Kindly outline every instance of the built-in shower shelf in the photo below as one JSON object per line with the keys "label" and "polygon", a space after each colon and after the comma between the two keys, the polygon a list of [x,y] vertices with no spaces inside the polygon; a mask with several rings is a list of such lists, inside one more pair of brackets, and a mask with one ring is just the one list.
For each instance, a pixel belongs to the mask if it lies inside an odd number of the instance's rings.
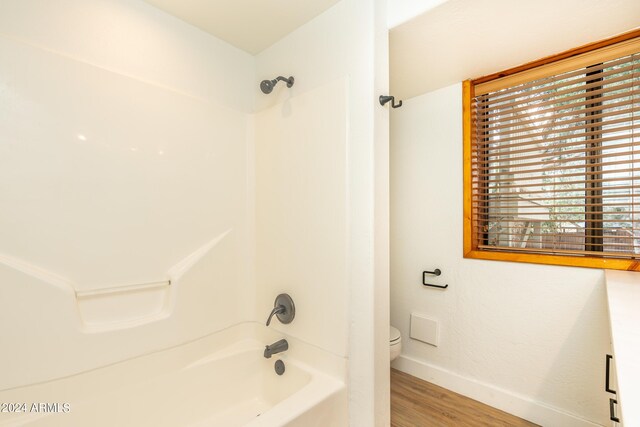
{"label": "built-in shower shelf", "polygon": [[78,290],[75,292],[77,298],[83,298],[116,293],[140,291],[165,286],[171,286],[171,280],[165,280],[167,281],[150,282],[138,284],[124,285],[107,288],[101,288],[82,290]]}
{"label": "built-in shower shelf", "polygon": [[[199,296],[205,290],[216,285],[212,282],[216,277],[217,272],[225,269],[228,261],[220,255],[229,253],[229,247],[221,248],[218,246],[233,230],[229,228],[180,260],[161,276],[163,280],[131,284],[90,288],[73,282],[63,276],[20,259],[0,254],[0,269],[8,278],[8,286],[13,286],[20,291],[20,306],[28,301],[46,300],[49,304],[48,309],[52,311],[52,324],[57,324],[69,334],[91,334],[130,329],[167,319],[179,304],[178,293],[182,298],[181,303],[187,305],[199,305]],[[75,335],[74,342],[84,339]],[[201,311],[209,309],[199,306]]]}
{"label": "built-in shower shelf", "polygon": [[76,299],[79,312],[86,332],[101,332],[132,327],[162,319],[169,314],[169,300],[171,285],[171,280],[155,282],[86,290],[76,290]]}

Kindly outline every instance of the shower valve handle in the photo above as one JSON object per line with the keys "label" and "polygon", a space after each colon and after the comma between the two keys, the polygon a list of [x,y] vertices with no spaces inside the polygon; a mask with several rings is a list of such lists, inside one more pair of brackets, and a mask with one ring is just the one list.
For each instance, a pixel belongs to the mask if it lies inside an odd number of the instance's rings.
{"label": "shower valve handle", "polygon": [[287,310],[286,309],[283,305],[279,305],[275,307],[274,308],[271,312],[266,323],[266,326],[269,326],[274,315],[283,313]]}
{"label": "shower valve handle", "polygon": [[291,323],[295,316],[295,306],[293,301],[291,297],[287,294],[283,293],[278,295],[274,303],[274,307],[269,316],[266,323],[266,326],[269,326],[274,315],[275,315],[281,323],[286,324]]}

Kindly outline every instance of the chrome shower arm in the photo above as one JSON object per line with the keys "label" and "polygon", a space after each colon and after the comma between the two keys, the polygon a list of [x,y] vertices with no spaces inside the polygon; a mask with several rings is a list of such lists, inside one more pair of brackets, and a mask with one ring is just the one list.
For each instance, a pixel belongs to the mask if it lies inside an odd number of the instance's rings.
{"label": "chrome shower arm", "polygon": [[283,81],[287,83],[287,87],[290,88],[293,86],[294,82],[294,78],[295,77],[291,76],[288,78],[286,78],[282,76],[278,76],[277,78],[273,80],[274,86],[277,82],[278,81]]}

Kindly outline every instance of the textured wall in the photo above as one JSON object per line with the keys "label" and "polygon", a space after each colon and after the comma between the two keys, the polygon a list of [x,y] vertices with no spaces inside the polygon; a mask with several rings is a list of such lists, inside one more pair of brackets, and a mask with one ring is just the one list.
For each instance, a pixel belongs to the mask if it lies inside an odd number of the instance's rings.
{"label": "textured wall", "polygon": [[[462,259],[462,183],[461,86],[457,84],[409,100],[391,115],[391,187],[392,249],[391,266],[392,324],[401,330],[403,338],[403,355],[396,366],[545,425],[588,425],[579,419],[586,419],[598,423],[606,423],[608,401],[603,391],[604,355],[609,349],[608,323],[602,270],[597,270]],[[440,321],[440,345],[436,347],[409,339],[409,317],[412,311]],[[445,291],[422,287],[421,271],[439,268],[444,272],[436,281],[450,284]]]}

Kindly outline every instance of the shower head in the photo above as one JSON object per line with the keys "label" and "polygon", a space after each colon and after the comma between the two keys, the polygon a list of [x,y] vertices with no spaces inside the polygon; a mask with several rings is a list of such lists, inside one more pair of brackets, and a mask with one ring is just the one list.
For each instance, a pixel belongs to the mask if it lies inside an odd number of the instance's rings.
{"label": "shower head", "polygon": [[288,79],[281,76],[279,76],[275,79],[271,80],[263,80],[260,84],[260,88],[264,94],[270,94],[278,81],[284,81],[287,83],[287,87],[290,88],[294,85],[294,77],[290,76]]}
{"label": "shower head", "polygon": [[264,94],[268,94],[272,92],[273,88],[277,82],[277,80],[263,80],[260,84],[260,88]]}

